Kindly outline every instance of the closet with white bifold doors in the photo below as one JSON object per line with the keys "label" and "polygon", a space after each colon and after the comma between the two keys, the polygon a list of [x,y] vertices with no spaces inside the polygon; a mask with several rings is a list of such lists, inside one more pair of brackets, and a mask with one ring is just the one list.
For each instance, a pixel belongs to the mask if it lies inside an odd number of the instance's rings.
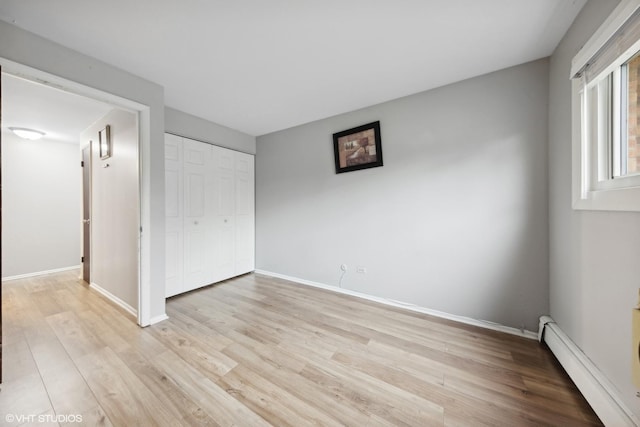
{"label": "closet with white bifold doors", "polygon": [[254,156],[248,154],[165,133],[166,273],[166,298],[249,272],[254,270],[255,209]]}

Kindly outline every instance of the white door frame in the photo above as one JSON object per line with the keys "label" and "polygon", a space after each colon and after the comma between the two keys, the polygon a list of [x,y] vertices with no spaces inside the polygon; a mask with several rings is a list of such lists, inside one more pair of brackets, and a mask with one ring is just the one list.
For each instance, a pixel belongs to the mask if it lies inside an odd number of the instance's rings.
{"label": "white door frame", "polygon": [[139,197],[139,219],[140,229],[138,241],[138,296],[137,321],[140,326],[147,326],[151,324],[150,310],[151,292],[150,274],[151,270],[150,247],[150,238],[148,230],[151,230],[150,200],[151,125],[150,120],[150,107],[128,99],[96,89],[68,79],[64,78],[0,57],[0,64],[2,72],[100,101],[137,113],[138,117],[139,136],[138,159]]}

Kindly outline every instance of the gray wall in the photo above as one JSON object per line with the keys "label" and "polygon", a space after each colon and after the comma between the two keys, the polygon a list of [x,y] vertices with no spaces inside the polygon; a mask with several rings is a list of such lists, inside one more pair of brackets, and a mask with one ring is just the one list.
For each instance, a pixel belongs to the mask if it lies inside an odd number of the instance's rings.
{"label": "gray wall", "polygon": [[25,140],[3,130],[2,137],[2,157],[3,161],[2,180],[3,231],[2,236],[2,277],[8,277],[80,265],[80,220],[81,180],[79,164],[80,154],[78,145],[47,140],[31,141]]}
{"label": "gray wall", "polygon": [[[97,285],[126,303],[137,311],[138,305],[138,247],[139,225],[138,133],[137,118],[135,114],[120,110],[114,109],[86,129],[81,136],[81,145],[86,148],[92,140],[91,152],[91,283]],[[110,126],[112,156],[101,161],[98,134],[106,125]]]}
{"label": "gray wall", "polygon": [[150,183],[150,196],[149,205],[144,208],[150,214],[150,225],[143,231],[150,237],[150,249],[148,253],[142,253],[143,263],[149,263],[151,288],[150,303],[150,318],[165,315],[164,280],[165,275],[164,222],[164,91],[161,86],[84,55],[0,20],[0,58],[31,67],[77,83],[128,99],[150,107],[150,123],[151,151],[143,156],[142,165],[142,179]]}
{"label": "gray wall", "polygon": [[[548,96],[548,61],[544,59],[332,118],[258,137],[256,163],[257,199],[256,268],[335,286],[339,284],[341,262],[350,267],[342,282],[342,287],[367,294],[396,300],[455,314],[537,331],[537,317],[548,312],[547,105]],[[384,167],[336,175],[334,169],[332,133],[380,119]],[[356,273],[357,265],[367,268],[367,274]]]}
{"label": "gray wall", "polygon": [[256,150],[256,137],[213,123],[201,118],[165,106],[165,131],[172,134],[189,138],[227,148],[251,154],[255,154]]}
{"label": "gray wall", "polygon": [[571,207],[571,86],[569,78],[571,59],[617,5],[618,0],[591,0],[583,9],[551,58],[550,67],[549,149],[550,277],[551,315],[559,325],[611,381],[616,385],[629,408],[634,408],[636,416],[640,417],[640,405],[631,381],[631,308],[636,303],[640,276],[640,213],[575,211]]}

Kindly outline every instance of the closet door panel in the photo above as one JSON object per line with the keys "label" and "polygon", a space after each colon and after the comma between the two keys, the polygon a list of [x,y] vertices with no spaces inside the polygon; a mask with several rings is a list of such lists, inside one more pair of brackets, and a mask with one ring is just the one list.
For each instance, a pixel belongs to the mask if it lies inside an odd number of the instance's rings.
{"label": "closet door panel", "polygon": [[220,151],[220,160],[218,165],[218,169],[227,171],[233,173],[235,167],[234,164],[234,150],[226,149],[221,147],[217,147]]}
{"label": "closet door panel", "polygon": [[207,198],[206,193],[207,171],[210,155],[210,146],[196,141],[185,139],[184,144],[184,270],[184,286],[186,291],[211,283],[211,267],[208,261],[210,250],[208,243],[210,220],[207,214]]}
{"label": "closet door panel", "polygon": [[206,259],[203,253],[206,249],[205,243],[206,238],[200,230],[194,229],[184,231],[184,279],[185,283],[184,288],[184,292],[207,284],[207,278],[205,261]]}
{"label": "closet door panel", "polygon": [[166,278],[165,297],[170,297],[179,294],[183,292],[182,261],[182,233],[173,232],[175,233],[167,232],[165,237],[166,251]]}
{"label": "closet door panel", "polygon": [[254,191],[255,186],[254,177],[254,156],[243,153],[235,153],[235,265],[235,274],[240,275],[254,270],[255,258],[255,202]]}
{"label": "closet door panel", "polygon": [[167,134],[165,138],[165,226],[166,233],[165,296],[169,297],[183,292],[183,142],[182,138]]}
{"label": "closet door panel", "polygon": [[212,169],[214,176],[213,194],[215,194],[214,211],[212,218],[214,223],[214,254],[213,263],[216,277],[218,281],[226,279],[234,276],[235,234],[234,216],[235,204],[235,196],[233,151],[219,147],[213,147],[214,164]]}
{"label": "closet door panel", "polygon": [[235,199],[234,152],[231,150],[218,147],[219,153],[219,161],[217,167],[217,175],[219,179],[219,192],[220,196],[219,215],[231,217],[235,214]]}
{"label": "closet door panel", "polygon": [[204,219],[205,215],[205,181],[206,179],[204,171],[191,171],[185,172],[185,217],[189,218]]}
{"label": "closet door panel", "polygon": [[245,274],[254,270],[253,253],[253,246],[251,241],[252,237],[252,219],[244,217],[244,218],[236,218],[236,233],[235,237],[236,241],[235,250],[235,275]]}

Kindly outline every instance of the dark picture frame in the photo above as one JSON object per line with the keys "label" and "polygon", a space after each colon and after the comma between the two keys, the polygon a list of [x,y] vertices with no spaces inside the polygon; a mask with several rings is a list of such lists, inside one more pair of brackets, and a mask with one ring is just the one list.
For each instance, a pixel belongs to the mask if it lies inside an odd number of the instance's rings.
{"label": "dark picture frame", "polygon": [[102,160],[108,159],[112,155],[112,151],[110,130],[110,126],[106,124],[106,127],[99,132],[99,153]]}
{"label": "dark picture frame", "polygon": [[383,166],[382,149],[381,145],[380,122],[377,121],[333,134],[334,152],[336,173],[341,173],[370,168]]}

